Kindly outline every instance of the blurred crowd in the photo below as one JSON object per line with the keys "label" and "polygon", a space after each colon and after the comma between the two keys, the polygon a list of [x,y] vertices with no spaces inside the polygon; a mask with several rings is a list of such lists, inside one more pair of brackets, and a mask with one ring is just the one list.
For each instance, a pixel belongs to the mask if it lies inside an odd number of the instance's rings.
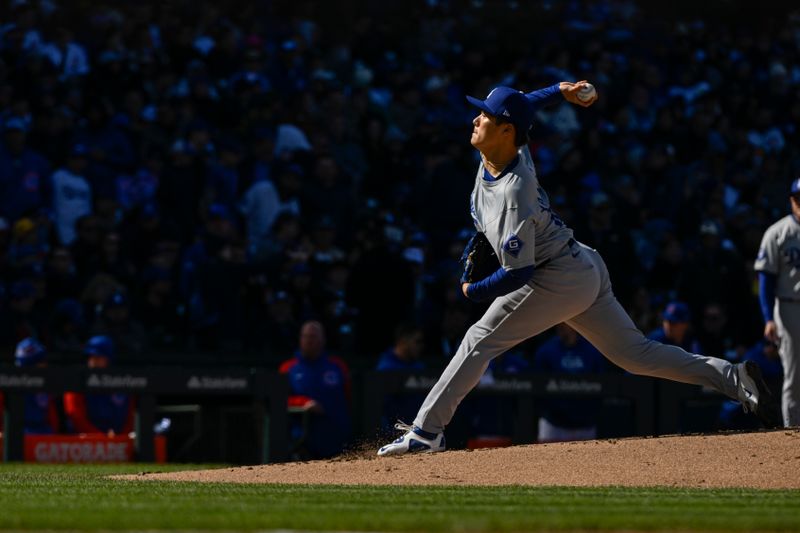
{"label": "blurred crowd", "polygon": [[[407,2],[230,1],[114,2],[13,0],[0,9],[0,363],[12,363],[16,344],[34,336],[47,347],[51,361],[84,361],[82,351],[88,338],[101,334],[113,340],[119,364],[197,361],[277,363],[294,353],[301,324],[314,319],[324,326],[330,351],[373,364],[392,343],[396,325],[412,321],[423,330],[427,356],[448,358],[480,309],[460,296],[458,256],[472,231],[468,205],[477,159],[468,139],[473,115],[463,96],[482,96],[499,83],[529,91],[564,80],[592,80],[601,100],[588,110],[562,103],[539,112],[531,145],[540,178],[560,216],[575,230],[577,239],[598,249],[607,262],[617,295],[643,331],[658,329],[667,301],[686,301],[692,329],[703,353],[738,360],[761,338],[753,265],[763,229],[788,211],[788,183],[800,173],[800,13],[736,13],[726,2],[713,19],[690,13],[653,13],[629,0],[504,2],[430,0]],[[520,349],[532,356],[541,340]]]}

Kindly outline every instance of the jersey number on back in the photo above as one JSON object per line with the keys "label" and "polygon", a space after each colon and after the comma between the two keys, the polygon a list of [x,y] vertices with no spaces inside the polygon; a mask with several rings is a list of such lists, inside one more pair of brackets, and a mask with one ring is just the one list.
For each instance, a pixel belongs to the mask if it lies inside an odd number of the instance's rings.
{"label": "jersey number on back", "polygon": [[540,186],[536,188],[539,196],[538,199],[539,205],[543,212],[549,213],[552,223],[559,227],[563,227],[565,225],[563,221],[551,208],[549,202],[549,198],[545,190]]}

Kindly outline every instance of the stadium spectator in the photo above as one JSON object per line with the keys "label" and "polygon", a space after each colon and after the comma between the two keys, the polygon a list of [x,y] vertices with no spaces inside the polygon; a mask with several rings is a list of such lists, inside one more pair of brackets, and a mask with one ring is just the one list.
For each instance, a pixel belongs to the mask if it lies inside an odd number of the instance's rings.
{"label": "stadium spectator", "polygon": [[[269,238],[270,231],[280,211],[280,201],[277,189],[272,181],[266,177],[256,177],[242,198],[240,204],[240,209],[246,220],[246,224],[249,254],[253,257],[261,257],[265,243]],[[268,174],[263,169],[259,174]]]}
{"label": "stadium spectator", "polygon": [[125,286],[130,287],[134,285],[136,276],[136,271],[134,266],[127,256],[125,251],[122,247],[120,234],[113,230],[105,233],[101,243],[98,266],[98,271],[108,274]]}
{"label": "stadium spectator", "polygon": [[[630,233],[626,231],[625,226],[615,223],[616,212],[611,197],[601,189],[590,195],[588,216],[585,222],[585,228],[580,226],[574,229],[579,238],[589,246],[601,250],[613,279],[632,280],[637,268],[636,254]],[[620,301],[629,304],[632,293],[633,285],[628,283],[615,284],[615,291]]]}
{"label": "stadium spectator", "polygon": [[464,299],[456,300],[460,296],[455,294],[451,297],[447,297],[452,300],[446,303],[442,312],[441,324],[436,329],[437,332],[436,336],[437,344],[435,353],[436,353],[449,359],[455,352],[465,333],[471,324],[471,318],[473,309]]}
{"label": "stadium spectator", "polygon": [[[422,330],[416,324],[404,323],[397,326],[394,336],[394,342],[392,346],[380,354],[375,369],[379,372],[394,372],[409,373],[420,372],[425,369],[425,365],[421,358],[424,347],[424,339]],[[381,426],[388,429],[398,420],[407,421],[412,419],[425,396],[418,394],[410,394],[399,393],[385,396],[383,405]]]}
{"label": "stadium spectator", "polygon": [[100,260],[102,238],[103,236],[100,219],[91,213],[79,217],[75,222],[75,239],[68,247],[72,256],[80,283],[85,286],[98,273]]}
{"label": "stadium spectator", "polygon": [[120,225],[120,231],[126,246],[128,255],[136,268],[143,269],[149,259],[153,254],[158,253],[158,247],[159,243],[170,240],[172,236],[168,230],[167,224],[157,204],[153,202],[145,202],[129,211]]}
{"label": "stadium spectator", "polygon": [[721,304],[715,301],[710,301],[704,305],[700,328],[697,334],[697,339],[700,345],[702,353],[716,354],[713,356],[724,358],[730,361],[740,361],[747,348],[740,340],[740,336],[736,334],[728,319],[727,311]]}
{"label": "stadium spectator", "polygon": [[289,410],[300,416],[294,416],[291,428],[291,437],[299,457],[323,458],[334,456],[341,452],[351,435],[350,403],[351,399],[351,386],[349,368],[343,360],[327,353],[324,327],[317,321],[307,321],[300,328],[299,343],[296,355],[280,364],[280,372],[288,376],[290,385]]}
{"label": "stadium spectator", "polygon": [[[356,258],[353,262],[347,287],[348,305],[358,310],[358,315],[355,320],[356,340],[356,350],[358,354],[376,353],[383,349],[392,337],[392,330],[395,324],[411,319],[414,301],[414,283],[412,266],[402,256],[396,245],[402,240],[403,230],[397,226],[394,216],[388,213],[381,220],[380,216],[367,221],[366,227],[359,227],[358,245],[354,252]],[[392,280],[392,306],[386,306],[385,296],[379,288],[374,272],[382,272],[383,278]]]}
{"label": "stadium spectator", "polygon": [[131,311],[131,315],[141,317],[141,325],[145,334],[144,347],[162,354],[171,350],[176,350],[180,348],[179,339],[184,333],[184,323],[182,309],[178,299],[177,289],[170,271],[157,266],[149,266],[143,270],[138,283],[141,289],[138,305]]}
{"label": "stadium spectator", "polygon": [[397,326],[394,336],[394,344],[380,355],[376,366],[376,370],[381,371],[416,371],[424,369],[425,365],[420,359],[424,346],[423,332],[418,326],[411,324],[405,323]]}
{"label": "stadium spectator", "polygon": [[147,349],[147,334],[142,324],[131,316],[131,306],[128,295],[121,291],[115,291],[107,297],[101,308],[100,314],[96,318],[90,329],[90,333],[95,336],[106,336],[111,339],[114,353],[106,356],[110,363],[112,356],[127,363],[139,361]]}
{"label": "stadium spectator", "polygon": [[0,325],[0,344],[3,348],[5,353],[14,353],[17,343],[28,337],[39,338],[46,336],[47,328],[44,317],[40,315],[36,308],[36,289],[30,281],[22,280],[10,285],[7,295],[8,305],[8,312],[4,320]]}
{"label": "stadium spectator", "polygon": [[88,147],[83,144],[74,144],[70,151],[68,161],[66,166],[55,171],[51,178],[53,194],[53,210],[56,230],[60,244],[69,246],[76,240],[76,222],[83,216],[92,213],[92,187],[85,174],[87,167]]}
{"label": "stadium spectator", "polygon": [[79,296],[81,287],[76,265],[72,254],[69,248],[61,246],[57,246],[52,248],[48,259],[46,272],[47,278],[47,298],[48,302],[57,302],[66,298],[75,298]]}
{"label": "stadium spectator", "polygon": [[64,360],[74,363],[83,360],[72,356],[79,355],[82,351],[88,328],[86,323],[85,312],[81,303],[77,299],[65,298],[57,302],[54,316],[50,326],[50,341],[53,351],[61,355]]}
{"label": "stadium spectator", "polygon": [[[541,346],[536,352],[533,367],[533,371],[572,375],[607,372],[607,361],[594,347],[567,324],[560,324],[555,327],[555,335]],[[594,399],[564,398],[566,399],[549,399],[542,403],[542,414],[538,422],[537,441],[542,442],[551,442],[593,439],[597,437],[597,423],[601,405]]]}
{"label": "stadium spectator", "polygon": [[657,310],[653,306],[653,300],[660,297],[654,296],[646,287],[641,286],[634,291],[628,311],[634,323],[641,331],[649,331],[657,328],[660,324]]}
{"label": "stadium spectator", "polygon": [[24,118],[13,116],[5,120],[3,127],[4,135],[3,142],[0,146],[0,196],[2,205],[0,209],[10,220],[15,220],[43,206],[49,196],[49,178],[51,173],[49,160],[28,145],[28,126]]}
{"label": "stadium spectator", "polygon": [[[132,396],[122,393],[101,394],[66,392],[63,399],[68,431],[72,433],[82,433],[114,435],[126,435],[134,429],[135,400]],[[87,342],[84,352],[87,358],[87,366],[91,369],[103,369],[111,366],[115,355],[114,345],[112,339],[106,336],[93,336]]]}
{"label": "stadium spectator", "polygon": [[204,350],[214,350],[226,346],[235,346],[238,339],[242,339],[239,301],[241,289],[246,279],[245,251],[238,235],[238,229],[231,210],[223,204],[216,203],[209,206],[203,231],[198,241],[185,251],[181,265],[180,289],[188,304],[188,315],[190,328],[200,348]]}
{"label": "stadium spectator", "polygon": [[[297,344],[297,333],[300,328],[300,322],[296,320],[296,314],[294,310],[294,302],[290,294],[286,291],[281,289],[272,291],[268,289],[262,289],[264,304],[266,308],[260,311],[266,314],[262,321],[253,321],[254,327],[248,328],[253,336],[253,347],[257,352],[265,355],[268,360],[280,360],[286,353],[290,353]],[[262,314],[256,314],[256,318],[261,318]]]}
{"label": "stadium spectator", "polygon": [[6,255],[8,269],[17,276],[24,277],[42,265],[49,249],[48,235],[49,225],[40,217],[22,217],[15,222],[12,228],[11,237]]}
{"label": "stadium spectator", "polygon": [[[488,395],[468,397],[464,400],[470,435],[466,445],[470,448],[506,446],[511,444],[514,433],[515,398],[507,396]],[[519,352],[511,351],[503,354],[492,360],[477,385],[478,389],[490,387],[494,385],[499,376],[530,373],[531,365]]]}
{"label": "stadium spectator", "polygon": [[678,346],[691,353],[702,353],[699,343],[694,338],[690,331],[691,327],[690,312],[688,307],[684,302],[674,301],[667,304],[662,313],[662,326],[658,329],[651,332],[648,336],[649,339],[658,341],[664,344],[672,344]]}
{"label": "stadium spectator", "polygon": [[[51,394],[44,392],[24,394],[24,430],[26,434],[48,434],[57,433],[60,428],[59,408],[55,399]],[[31,337],[27,337],[18,343],[14,354],[15,366],[23,368],[43,368],[47,366],[47,350],[39,341]],[[4,395],[0,391],[0,413],[4,413]]]}
{"label": "stadium spectator", "polygon": [[[706,220],[699,226],[700,243],[685,263],[679,274],[677,292],[695,313],[699,313],[707,302],[717,302],[724,308],[731,330],[736,333],[740,344],[747,345],[760,337],[761,330],[753,331],[752,319],[748,320],[751,313],[758,310],[754,305],[752,292],[749,288],[747,271],[743,260],[739,254],[723,236],[721,227],[715,220]],[[707,350],[703,353],[717,354],[721,353]]]}

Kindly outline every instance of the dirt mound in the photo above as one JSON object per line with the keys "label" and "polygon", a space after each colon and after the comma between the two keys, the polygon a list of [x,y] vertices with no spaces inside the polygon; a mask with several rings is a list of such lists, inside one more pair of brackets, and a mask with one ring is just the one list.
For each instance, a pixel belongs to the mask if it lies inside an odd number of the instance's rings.
{"label": "dirt mound", "polygon": [[335,460],[277,464],[173,473],[145,473],[133,476],[120,476],[126,479],[250,483],[376,485],[470,485],[623,486],[800,488],[800,429],[764,432],[606,440],[550,444],[538,444],[503,448],[379,458],[373,455],[358,457],[353,455]]}

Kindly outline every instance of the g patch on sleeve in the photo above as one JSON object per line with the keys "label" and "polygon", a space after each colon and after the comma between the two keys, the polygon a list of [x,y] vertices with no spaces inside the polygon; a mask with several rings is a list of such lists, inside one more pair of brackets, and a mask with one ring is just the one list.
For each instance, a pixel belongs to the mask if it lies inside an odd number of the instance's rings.
{"label": "g patch on sleeve", "polygon": [[503,245],[503,250],[515,258],[517,258],[521,250],[524,245],[524,243],[519,237],[512,233],[508,236]]}

